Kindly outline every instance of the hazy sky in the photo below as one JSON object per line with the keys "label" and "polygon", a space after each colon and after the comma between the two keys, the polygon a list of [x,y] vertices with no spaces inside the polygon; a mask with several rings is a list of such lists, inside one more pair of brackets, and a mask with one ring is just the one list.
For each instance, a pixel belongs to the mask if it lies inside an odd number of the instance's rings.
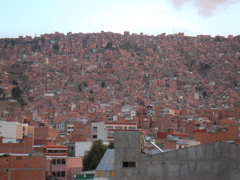
{"label": "hazy sky", "polygon": [[138,34],[143,31],[144,34],[155,35],[163,33],[172,34],[182,32],[186,35],[195,36],[199,34],[206,34],[214,36],[219,34],[225,36],[231,34],[235,36],[240,34],[240,0],[0,0],[0,13],[1,17],[0,32],[0,37],[17,37],[20,35],[26,36],[27,35],[35,36],[35,34],[40,35],[46,33],[51,33],[58,32],[65,33],[70,32],[77,33],[81,32],[86,33],[105,31],[120,33],[127,31]]}

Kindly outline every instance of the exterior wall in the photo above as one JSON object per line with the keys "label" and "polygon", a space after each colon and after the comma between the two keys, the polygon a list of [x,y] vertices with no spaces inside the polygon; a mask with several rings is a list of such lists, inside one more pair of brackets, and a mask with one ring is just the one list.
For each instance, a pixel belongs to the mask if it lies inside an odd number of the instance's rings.
{"label": "exterior wall", "polygon": [[85,152],[86,151],[90,150],[90,149],[92,145],[92,141],[84,141],[82,142],[76,142],[75,145],[75,157],[83,157]]}
{"label": "exterior wall", "polygon": [[92,140],[95,140],[100,139],[104,141],[107,141],[107,136],[106,129],[104,127],[105,122],[103,120],[102,122],[94,123],[92,123]]}
{"label": "exterior wall", "polygon": [[[144,180],[148,179],[151,180],[186,179],[190,180],[195,179],[233,179],[238,179],[240,176],[240,166],[239,168],[240,158],[239,154],[240,150],[240,147],[233,144],[222,142],[217,142],[199,145],[183,149],[166,152],[154,155],[148,155],[142,152],[142,141],[140,132],[119,132],[121,131],[115,133],[115,163],[114,161],[116,180]],[[135,162],[135,167],[123,167],[123,162]]]}
{"label": "exterior wall", "polygon": [[195,138],[196,140],[201,142],[201,144],[206,143],[217,141],[225,141],[238,139],[238,126],[229,126],[228,128],[227,126],[227,131],[222,131],[214,133],[208,133],[196,132],[195,134]]}
{"label": "exterior wall", "polygon": [[[100,139],[104,141],[110,141],[114,140],[114,132],[117,131],[122,130],[126,131],[128,130],[132,131],[133,130],[137,130],[137,124],[133,123],[107,123],[103,121],[102,122],[92,123],[92,140],[95,140]],[[93,138],[94,137],[96,138]]]}
{"label": "exterior wall", "polygon": [[22,124],[18,124],[17,122],[16,127],[16,139],[22,139],[24,134],[23,127],[23,125]]}
{"label": "exterior wall", "polygon": [[57,137],[58,135],[58,131],[55,129],[47,127],[35,127],[34,130],[34,139],[41,140],[53,139]]}
{"label": "exterior wall", "polygon": [[45,157],[37,157],[19,156],[10,156],[6,157],[0,157],[0,174],[1,180],[10,180],[8,179],[17,180],[24,180],[28,179],[41,180],[45,180],[46,178],[46,161]]}
{"label": "exterior wall", "polygon": [[67,134],[69,134],[74,131],[74,125],[72,124],[68,124],[67,127]]}
{"label": "exterior wall", "polygon": [[176,141],[165,140],[163,144],[163,148],[166,149],[177,149]]}
{"label": "exterior wall", "polygon": [[0,138],[0,153],[29,153],[33,148],[33,137],[29,136],[24,138],[24,142],[22,143],[2,143],[2,138]]}
{"label": "exterior wall", "polygon": [[70,158],[71,157],[67,158],[67,180],[72,179],[74,179],[74,175],[77,173],[75,173],[78,169],[78,172],[82,171],[83,167],[82,157],[81,159],[81,157],[72,157]]}
{"label": "exterior wall", "polygon": [[[48,161],[47,159],[46,164],[47,174],[50,175],[53,173],[61,172],[60,173],[64,172],[64,177],[54,177],[60,180],[65,180],[74,179],[74,174],[75,176],[76,172],[80,172],[81,171],[83,166],[82,163],[82,158],[78,157],[68,157],[64,158],[58,157],[60,158],[48,158]],[[65,164],[61,163],[60,164],[53,163],[54,159],[56,163],[57,160],[61,160],[59,161],[62,162],[62,160],[65,160]]]}
{"label": "exterior wall", "polygon": [[27,132],[27,136],[28,134],[32,134],[34,138],[34,126],[28,126]]}
{"label": "exterior wall", "polygon": [[17,140],[14,138],[3,138],[2,141],[2,143],[17,143]]}
{"label": "exterior wall", "polygon": [[0,121],[0,136],[13,138],[17,139],[16,128],[17,124],[16,126],[17,123],[16,122],[12,122]]}

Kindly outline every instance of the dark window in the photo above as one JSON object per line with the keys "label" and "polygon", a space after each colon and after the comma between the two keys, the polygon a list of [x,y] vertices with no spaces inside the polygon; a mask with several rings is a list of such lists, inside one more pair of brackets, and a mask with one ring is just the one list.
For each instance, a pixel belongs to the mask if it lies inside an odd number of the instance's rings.
{"label": "dark window", "polygon": [[61,177],[65,177],[65,171],[61,171]]}
{"label": "dark window", "polygon": [[97,132],[97,127],[93,127],[93,132]]}
{"label": "dark window", "polygon": [[53,153],[53,150],[48,150],[48,153]]}
{"label": "dark window", "polygon": [[97,135],[93,135],[92,137],[93,139],[97,139]]}
{"label": "dark window", "polygon": [[60,150],[60,153],[66,153],[66,150]]}
{"label": "dark window", "polygon": [[57,159],[57,164],[61,164],[61,163],[60,159]]}
{"label": "dark window", "polygon": [[65,159],[62,159],[62,164],[65,164]]}
{"label": "dark window", "polygon": [[52,162],[52,164],[56,164],[56,159],[53,159]]}
{"label": "dark window", "polygon": [[56,172],[52,172],[52,177],[65,177],[65,171],[54,171]]}
{"label": "dark window", "polygon": [[123,162],[123,167],[136,167],[136,162]]}

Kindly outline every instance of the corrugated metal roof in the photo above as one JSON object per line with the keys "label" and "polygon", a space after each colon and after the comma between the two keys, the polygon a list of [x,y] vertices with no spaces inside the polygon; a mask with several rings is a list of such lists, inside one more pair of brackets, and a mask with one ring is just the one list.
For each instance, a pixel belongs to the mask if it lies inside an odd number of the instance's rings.
{"label": "corrugated metal roof", "polygon": [[101,160],[96,169],[96,171],[109,171],[114,170],[114,149],[107,149],[107,150]]}

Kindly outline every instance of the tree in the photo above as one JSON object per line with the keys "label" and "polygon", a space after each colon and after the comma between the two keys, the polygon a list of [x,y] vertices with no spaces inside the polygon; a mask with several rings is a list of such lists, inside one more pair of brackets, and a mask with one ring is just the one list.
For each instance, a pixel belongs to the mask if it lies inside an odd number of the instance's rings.
{"label": "tree", "polygon": [[22,92],[19,86],[18,86],[12,89],[12,97],[17,100],[22,98],[21,97]]}
{"label": "tree", "polygon": [[101,84],[102,88],[106,87],[105,86],[105,82],[104,80]]}
{"label": "tree", "polygon": [[82,88],[81,84],[79,84],[78,89],[79,92],[82,92]]}
{"label": "tree", "polygon": [[106,150],[106,146],[104,146],[102,140],[96,140],[98,141],[94,141],[92,146],[91,146],[90,150],[86,152],[83,158],[83,170],[86,171],[95,170],[100,161]]}
{"label": "tree", "polygon": [[108,149],[114,149],[114,142],[112,141],[111,140],[108,146]]}
{"label": "tree", "polygon": [[15,79],[14,81],[13,79],[12,84],[17,86],[18,84],[18,83]]}

